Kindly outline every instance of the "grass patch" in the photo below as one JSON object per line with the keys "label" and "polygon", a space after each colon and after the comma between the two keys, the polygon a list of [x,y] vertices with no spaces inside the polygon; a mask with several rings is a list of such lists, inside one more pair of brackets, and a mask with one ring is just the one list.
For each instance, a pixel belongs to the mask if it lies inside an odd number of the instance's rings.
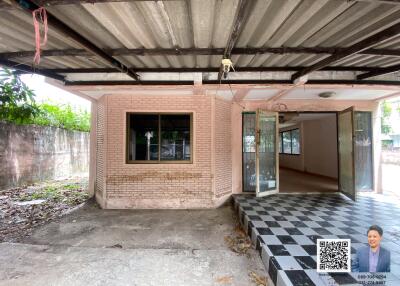
{"label": "grass patch", "polygon": [[62,203],[70,205],[76,205],[81,203],[85,201],[89,198],[89,194],[84,190],[81,185],[74,183],[70,184],[52,185],[36,190],[32,193],[21,193],[18,199],[21,201],[28,201],[42,199],[59,203]]}
{"label": "grass patch", "polygon": [[62,186],[63,189],[68,190],[78,190],[82,188],[79,184],[66,184]]}

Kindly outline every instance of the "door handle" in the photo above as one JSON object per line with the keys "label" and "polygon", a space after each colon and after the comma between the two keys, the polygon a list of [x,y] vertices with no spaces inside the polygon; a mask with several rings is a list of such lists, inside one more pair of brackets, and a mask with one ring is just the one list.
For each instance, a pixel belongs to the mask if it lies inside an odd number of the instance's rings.
{"label": "door handle", "polygon": [[260,145],[260,135],[261,131],[259,128],[256,132],[256,144],[259,145]]}

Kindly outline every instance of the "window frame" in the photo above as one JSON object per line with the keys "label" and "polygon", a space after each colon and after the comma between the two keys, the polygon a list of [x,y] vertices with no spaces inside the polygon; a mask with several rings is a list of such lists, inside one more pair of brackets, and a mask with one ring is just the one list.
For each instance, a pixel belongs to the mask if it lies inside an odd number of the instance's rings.
{"label": "window frame", "polygon": [[[282,152],[279,152],[279,154],[289,155],[293,155],[297,156],[301,155],[301,150],[300,137],[301,135],[300,128],[292,128],[294,129],[282,130],[284,131],[279,131],[279,138],[282,148]],[[292,131],[296,131],[294,130],[298,130],[299,134],[299,153],[293,153],[293,140]],[[289,132],[290,136],[290,149],[291,149],[290,153],[288,153],[284,152],[283,137],[283,133],[287,133],[285,132]],[[281,151],[280,149],[279,151]]]}
{"label": "window frame", "polygon": [[[125,145],[125,163],[128,164],[193,164],[193,155],[194,157],[193,150],[194,150],[193,145],[194,145],[193,138],[193,112],[126,112],[126,128],[125,132],[126,136]],[[161,146],[161,121],[160,119],[162,115],[189,115],[190,119],[190,160],[161,160],[161,152],[160,154]],[[130,130],[131,115],[158,115],[158,160],[129,160],[129,143],[131,133]]]}

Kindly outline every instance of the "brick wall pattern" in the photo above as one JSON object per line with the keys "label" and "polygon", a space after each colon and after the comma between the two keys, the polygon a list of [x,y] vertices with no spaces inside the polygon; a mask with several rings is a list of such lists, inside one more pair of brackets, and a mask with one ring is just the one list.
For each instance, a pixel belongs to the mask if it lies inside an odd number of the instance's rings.
{"label": "brick wall pattern", "polygon": [[96,146],[97,150],[96,171],[96,184],[95,182],[96,197],[100,197],[102,199],[105,193],[105,188],[106,160],[106,154],[105,150],[106,144],[105,139],[106,141],[106,101],[105,96],[99,100],[98,104],[97,115],[97,131]]}
{"label": "brick wall pattern", "polygon": [[[101,104],[99,104],[98,127],[98,152],[101,153],[102,144],[106,144],[105,152],[107,156],[98,154],[97,182],[101,182],[102,177],[106,178],[105,188],[106,192],[106,208],[207,208],[214,207],[214,194],[212,181],[214,177],[212,170],[211,142],[212,138],[212,98],[204,95],[182,96],[160,96],[118,95],[107,95],[106,119],[102,118]],[[193,164],[126,164],[126,112],[147,112],[151,113],[164,112],[184,112],[193,113]],[[220,109],[224,111],[223,120],[228,119],[224,102]],[[102,124],[106,125],[106,135],[102,129]],[[227,128],[229,122],[225,123],[220,128]],[[227,189],[229,182],[224,184],[224,190]],[[223,136],[222,142],[226,143],[227,138]],[[99,183],[96,188],[103,188]],[[230,151],[229,146],[224,154]],[[220,162],[227,162],[225,159]]]}
{"label": "brick wall pattern", "polygon": [[231,154],[232,150],[231,145],[231,109],[232,105],[230,101],[216,98],[215,103],[215,126],[214,130],[215,146],[215,194],[216,198],[232,193],[232,158]]}

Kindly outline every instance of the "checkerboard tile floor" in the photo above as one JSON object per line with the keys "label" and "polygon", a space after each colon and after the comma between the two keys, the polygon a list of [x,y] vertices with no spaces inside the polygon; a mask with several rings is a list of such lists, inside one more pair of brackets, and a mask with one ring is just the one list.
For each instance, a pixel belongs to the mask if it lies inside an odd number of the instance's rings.
{"label": "checkerboard tile floor", "polygon": [[[391,261],[393,266],[400,265],[400,205],[380,201],[373,197],[360,196],[355,203],[338,194],[308,195],[277,194],[258,199],[252,195],[234,195],[234,203],[242,224],[259,251],[266,269],[275,285],[299,286],[304,285],[359,285],[357,281],[358,274],[322,274],[316,272],[316,239],[321,238],[342,238],[351,239],[352,257],[356,254],[356,249],[367,244],[366,231],[371,224],[378,224],[384,228],[384,239],[382,245],[390,250],[392,254]],[[392,272],[387,276],[385,285],[400,285],[400,267],[392,267]]]}

